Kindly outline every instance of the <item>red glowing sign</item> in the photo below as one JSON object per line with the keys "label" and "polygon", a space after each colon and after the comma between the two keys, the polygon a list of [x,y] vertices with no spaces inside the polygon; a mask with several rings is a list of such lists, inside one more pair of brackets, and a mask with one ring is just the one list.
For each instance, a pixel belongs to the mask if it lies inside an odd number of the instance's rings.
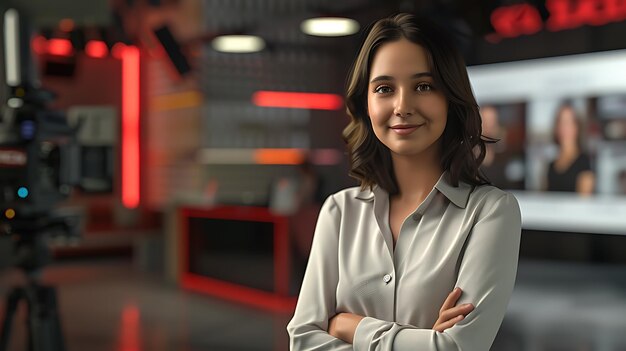
{"label": "red glowing sign", "polygon": [[618,0],[546,0],[545,6],[548,12],[548,16],[545,24],[542,20],[538,9],[531,4],[518,4],[500,7],[494,10],[491,15],[491,23],[497,34],[508,38],[533,34],[545,28],[551,31],[560,31],[575,28],[586,25],[598,26],[613,22],[626,21],[626,1]]}
{"label": "red glowing sign", "polygon": [[343,100],[341,96],[335,94],[315,93],[293,92],[267,91],[259,91],[254,93],[252,100],[255,105],[265,107],[279,107],[284,108],[307,109],[330,110],[337,110],[343,107]]}
{"label": "red glowing sign", "polygon": [[504,37],[516,37],[516,36],[533,34],[541,30],[542,26],[541,18],[536,8],[528,4],[518,4],[495,9],[491,16],[491,23],[497,33]]}

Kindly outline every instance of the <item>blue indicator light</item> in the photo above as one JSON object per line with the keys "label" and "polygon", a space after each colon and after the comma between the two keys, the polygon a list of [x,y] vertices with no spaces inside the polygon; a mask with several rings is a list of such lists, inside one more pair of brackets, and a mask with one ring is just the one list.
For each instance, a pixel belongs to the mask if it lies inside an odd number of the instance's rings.
{"label": "blue indicator light", "polygon": [[29,192],[27,188],[25,187],[20,187],[17,192],[18,196],[21,198],[26,198],[28,196]]}
{"label": "blue indicator light", "polygon": [[34,121],[30,120],[26,120],[21,123],[21,135],[23,139],[29,140],[34,138],[35,134],[36,127]]}

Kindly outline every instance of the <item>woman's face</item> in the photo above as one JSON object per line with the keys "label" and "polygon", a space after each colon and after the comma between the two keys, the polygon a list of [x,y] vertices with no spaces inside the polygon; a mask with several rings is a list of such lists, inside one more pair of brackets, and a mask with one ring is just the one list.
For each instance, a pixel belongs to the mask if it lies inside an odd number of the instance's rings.
{"label": "woman's face", "polygon": [[414,156],[429,151],[438,152],[438,142],[446,126],[448,105],[444,94],[436,87],[429,65],[425,48],[404,39],[383,44],[374,55],[370,71],[368,94],[368,112],[375,135],[393,154],[405,156]]}
{"label": "woman's face", "polygon": [[557,125],[557,137],[560,144],[571,143],[576,142],[578,135],[578,129],[575,114],[572,108],[568,107],[564,107],[561,111]]}

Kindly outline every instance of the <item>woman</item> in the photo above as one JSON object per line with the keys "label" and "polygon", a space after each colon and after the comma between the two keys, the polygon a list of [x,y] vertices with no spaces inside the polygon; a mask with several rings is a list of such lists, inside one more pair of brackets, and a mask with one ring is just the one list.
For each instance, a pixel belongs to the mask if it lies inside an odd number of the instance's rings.
{"label": "woman", "polygon": [[553,130],[554,132],[554,140],[559,147],[559,152],[556,159],[550,163],[547,176],[547,191],[576,192],[581,195],[585,196],[593,194],[595,183],[595,176],[591,168],[589,156],[583,152],[582,143],[582,124],[575,111],[572,105],[568,103],[565,103],[559,107]]}
{"label": "woman", "polygon": [[489,185],[477,170],[485,154],[485,142],[481,137],[481,123],[477,105],[472,93],[463,60],[440,29],[405,14],[377,21],[367,36],[350,74],[347,92],[347,106],[352,122],[343,130],[351,161],[351,174],[361,182],[361,187],[345,189],[329,197],[320,211],[308,265],[294,316],[287,328],[292,350],[488,350],[502,321],[515,280],[520,237],[520,213],[515,197]]}

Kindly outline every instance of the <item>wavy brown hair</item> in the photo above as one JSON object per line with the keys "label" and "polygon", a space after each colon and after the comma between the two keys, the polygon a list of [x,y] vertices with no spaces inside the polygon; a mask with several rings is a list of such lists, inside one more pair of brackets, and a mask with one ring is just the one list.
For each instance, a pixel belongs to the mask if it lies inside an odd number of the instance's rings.
{"label": "wavy brown hair", "polygon": [[443,92],[448,102],[448,113],[446,126],[441,139],[441,167],[449,173],[451,183],[456,186],[461,181],[474,185],[490,184],[487,178],[480,172],[479,168],[485,156],[485,143],[494,142],[494,139],[483,137],[479,109],[471,88],[464,61],[460,53],[453,44],[452,38],[432,22],[407,14],[400,14],[374,22],[355,60],[347,80],[346,98],[347,112],[352,120],[343,131],[343,138],[346,143],[350,160],[350,176],[359,180],[363,189],[377,185],[391,194],[398,194],[398,187],[393,170],[390,150],[374,135],[367,109],[368,84],[372,60],[378,49],[386,43],[406,39],[421,46],[426,50],[430,69],[436,84]]}

